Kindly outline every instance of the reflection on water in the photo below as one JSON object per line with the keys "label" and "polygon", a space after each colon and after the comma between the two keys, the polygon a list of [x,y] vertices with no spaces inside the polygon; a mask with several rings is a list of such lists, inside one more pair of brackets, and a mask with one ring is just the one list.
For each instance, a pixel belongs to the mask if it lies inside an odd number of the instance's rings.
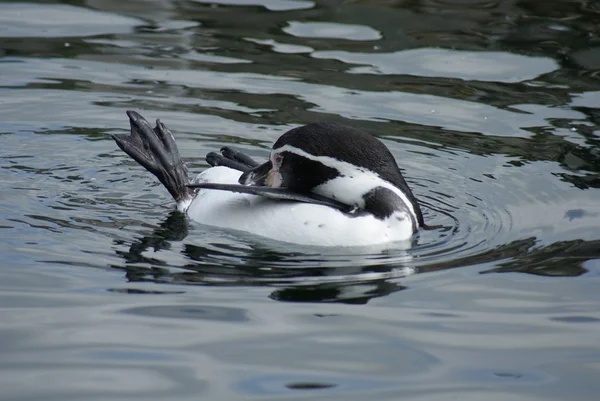
{"label": "reflection on water", "polygon": [[[595,2],[552,1],[439,1],[169,0],[141,1],[83,0],[72,2],[0,2],[0,206],[2,327],[0,331],[0,386],[6,399],[198,399],[280,398],[383,399],[596,400],[598,392],[598,274],[600,255],[600,108],[598,6]],[[183,156],[194,174],[207,167],[201,156],[231,143],[260,160],[280,134],[293,127],[327,118],[373,132],[389,146],[423,207],[430,228],[415,236],[411,248],[323,249],[300,247],[194,224],[175,211],[166,191],[150,176],[118,150],[108,135],[127,132],[126,109],[137,109],[150,119],[158,117],[174,131]]]}
{"label": "reflection on water", "polygon": [[[128,264],[124,266],[128,280],[136,282],[151,281],[175,284],[200,284],[214,286],[239,286],[260,285],[274,288],[270,298],[285,301],[366,303],[371,297],[380,297],[404,288],[397,281],[415,272],[411,258],[404,252],[387,252],[378,253],[372,248],[363,249],[339,250],[300,248],[293,249],[291,245],[281,243],[288,251],[283,252],[263,244],[250,241],[242,244],[238,238],[219,237],[220,233],[213,233],[205,245],[185,244],[181,252],[189,259],[181,266],[168,264],[154,257],[143,256],[150,250],[154,253],[171,248],[174,241],[182,241],[188,234],[187,221],[184,215],[174,211],[158,228],[132,244],[127,252],[118,252]],[[141,263],[153,265],[153,270],[138,267]]]}

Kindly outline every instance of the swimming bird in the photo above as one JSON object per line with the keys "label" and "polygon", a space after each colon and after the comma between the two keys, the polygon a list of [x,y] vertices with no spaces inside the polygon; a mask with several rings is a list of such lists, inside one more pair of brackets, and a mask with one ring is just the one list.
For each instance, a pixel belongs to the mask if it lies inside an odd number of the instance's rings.
{"label": "swimming bird", "polygon": [[229,147],[222,148],[220,153],[210,152],[206,158],[211,166],[190,181],[171,131],[158,119],[154,128],[136,111],[128,111],[131,131],[129,136],[111,136],[122,150],[158,178],[175,200],[178,210],[187,214],[194,221],[211,226],[242,231],[268,238],[302,245],[323,246],[367,246],[407,240],[424,224],[423,216],[417,201],[403,177],[392,154],[382,142],[373,136],[357,129],[332,122],[314,123],[289,130],[274,143],[268,160],[261,164],[243,153]]}

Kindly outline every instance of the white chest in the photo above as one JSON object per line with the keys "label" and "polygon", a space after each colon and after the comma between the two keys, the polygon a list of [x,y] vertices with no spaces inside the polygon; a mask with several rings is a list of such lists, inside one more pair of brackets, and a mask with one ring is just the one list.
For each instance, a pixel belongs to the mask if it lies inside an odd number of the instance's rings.
{"label": "white chest", "polygon": [[[413,226],[409,216],[396,216],[383,220],[379,220],[370,215],[364,215],[353,217],[329,207],[311,204],[270,200],[259,196],[214,190],[202,189],[187,208],[187,215],[196,222],[212,226],[243,231],[271,239],[303,245],[322,246],[357,246],[374,245],[407,240],[413,235]],[[242,173],[225,167],[214,167],[204,171],[197,177],[196,181],[229,184],[235,184]],[[179,206],[184,209],[185,204]]]}

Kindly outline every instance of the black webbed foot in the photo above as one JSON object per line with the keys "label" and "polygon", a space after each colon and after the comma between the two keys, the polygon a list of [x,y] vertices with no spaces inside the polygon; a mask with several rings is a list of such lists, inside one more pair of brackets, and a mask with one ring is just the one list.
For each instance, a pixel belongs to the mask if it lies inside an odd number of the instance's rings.
{"label": "black webbed foot", "polygon": [[260,164],[249,156],[231,147],[223,147],[220,154],[213,152],[208,153],[205,160],[212,166],[223,166],[244,172],[246,172]]}
{"label": "black webbed foot", "polygon": [[237,161],[251,168],[258,166],[260,163],[255,161],[255,160],[246,154],[235,149],[231,147],[226,146],[221,148],[221,152],[224,157],[233,160]]}
{"label": "black webbed foot", "polygon": [[186,185],[188,184],[187,169],[180,156],[173,134],[160,120],[156,120],[156,125],[153,129],[147,120],[138,113],[130,110],[127,114],[130,121],[130,135],[111,135],[121,149],[142,166],[158,178],[177,202],[191,197],[192,195]]}
{"label": "black webbed foot", "polygon": [[245,172],[250,170],[253,168],[246,165],[235,160],[229,159],[218,153],[214,152],[209,152],[206,157],[206,161],[213,167],[218,166],[223,166],[231,168],[240,171]]}

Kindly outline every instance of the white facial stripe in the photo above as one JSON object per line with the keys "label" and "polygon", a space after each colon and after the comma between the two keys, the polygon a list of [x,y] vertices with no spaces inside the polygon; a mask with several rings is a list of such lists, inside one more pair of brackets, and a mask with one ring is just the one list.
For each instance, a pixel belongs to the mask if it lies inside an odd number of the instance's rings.
{"label": "white facial stripe", "polygon": [[277,170],[273,169],[268,173],[266,183],[267,181],[267,186],[274,188],[281,187],[281,186],[283,182],[281,174]]}
{"label": "white facial stripe", "polygon": [[416,220],[416,216],[412,204],[401,190],[388,182],[380,178],[378,174],[368,169],[356,166],[350,163],[327,156],[315,156],[289,144],[272,151],[271,161],[276,154],[287,151],[314,161],[320,162],[324,165],[338,170],[342,176],[330,180],[314,188],[315,193],[337,200],[350,205],[357,205],[364,208],[364,200],[363,195],[377,187],[383,187],[388,189],[397,194]]}

